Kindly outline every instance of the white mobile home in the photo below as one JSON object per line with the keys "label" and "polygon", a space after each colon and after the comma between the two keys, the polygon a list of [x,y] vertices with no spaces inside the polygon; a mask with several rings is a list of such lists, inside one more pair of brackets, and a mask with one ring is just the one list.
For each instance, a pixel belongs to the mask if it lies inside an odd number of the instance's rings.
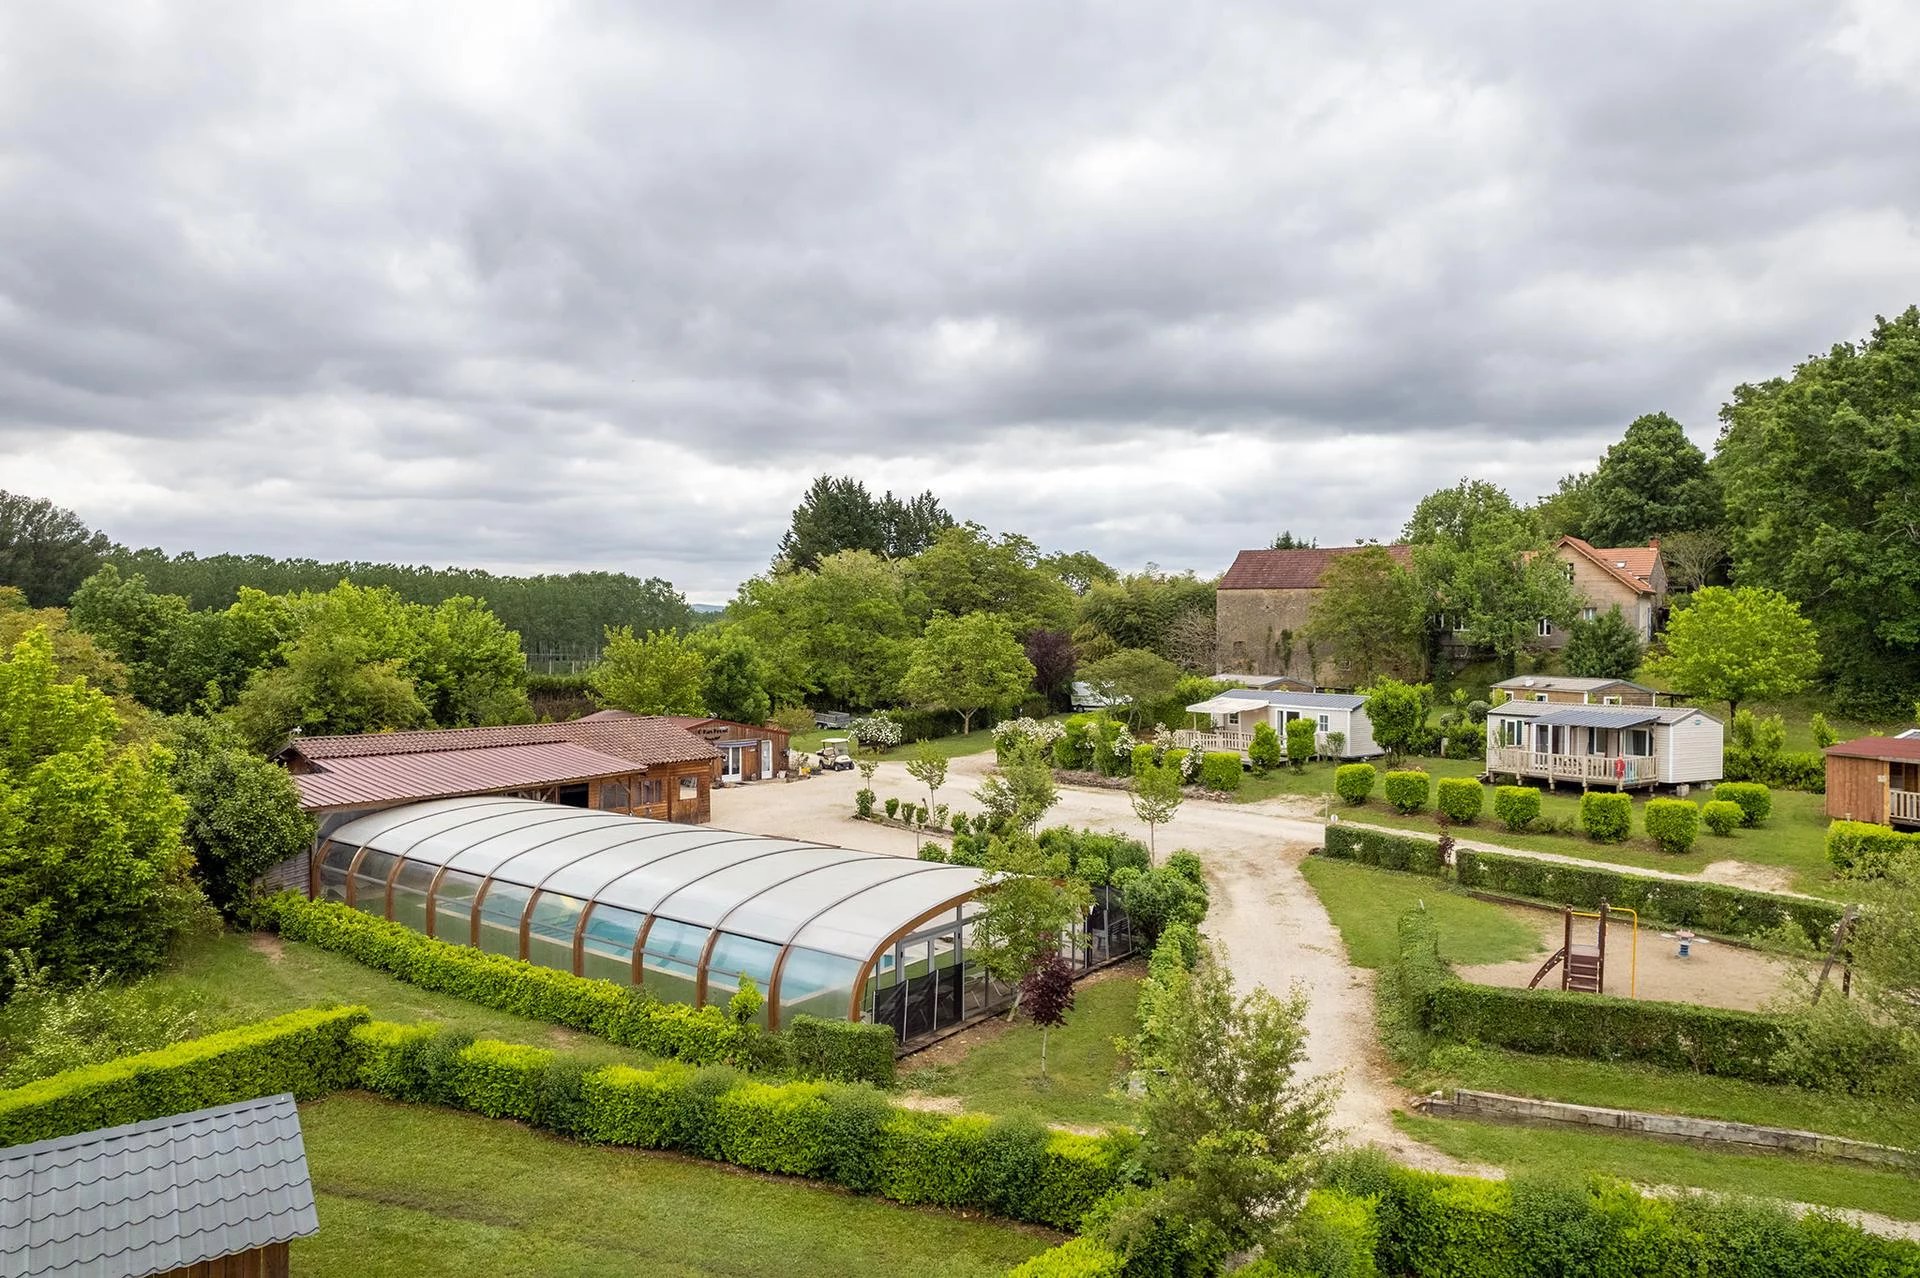
{"label": "white mobile home", "polygon": [[1383,752],[1374,740],[1362,695],[1233,689],[1186,708],[1191,714],[1208,716],[1210,727],[1175,732],[1176,745],[1204,750],[1237,751],[1245,757],[1256,727],[1265,722],[1275,729],[1284,744],[1287,723],[1297,719],[1311,719],[1316,725],[1316,754],[1331,755],[1329,737],[1337,733],[1344,737],[1337,756],[1344,759],[1371,757]]}
{"label": "white mobile home", "polygon": [[1719,780],[1723,770],[1723,727],[1720,721],[1695,708],[1506,702],[1488,712],[1486,761],[1488,773],[1569,782],[1584,788],[1690,787]]}

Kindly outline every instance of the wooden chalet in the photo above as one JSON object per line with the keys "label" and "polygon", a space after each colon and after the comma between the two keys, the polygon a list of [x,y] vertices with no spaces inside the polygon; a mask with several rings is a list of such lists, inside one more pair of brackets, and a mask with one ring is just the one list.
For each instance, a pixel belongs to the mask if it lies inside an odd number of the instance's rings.
{"label": "wooden chalet", "polygon": [[1866,737],[1835,744],[1825,750],[1826,782],[1825,809],[1828,818],[1867,822],[1908,829],[1920,829],[1920,737]]}

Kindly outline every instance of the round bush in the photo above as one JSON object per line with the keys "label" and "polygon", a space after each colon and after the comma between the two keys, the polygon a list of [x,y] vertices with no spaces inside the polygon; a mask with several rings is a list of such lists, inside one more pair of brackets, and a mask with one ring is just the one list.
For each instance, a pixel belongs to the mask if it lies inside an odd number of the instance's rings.
{"label": "round bush", "polygon": [[1589,837],[1596,842],[1617,842],[1625,840],[1630,833],[1632,805],[1631,798],[1625,793],[1590,791],[1582,795],[1580,810],[1581,825]]}
{"label": "round bush", "polygon": [[1715,787],[1712,793],[1716,800],[1729,801],[1739,806],[1743,814],[1741,824],[1748,827],[1755,827],[1764,823],[1771,813],[1771,792],[1766,785],[1755,782],[1723,782]]}
{"label": "round bush", "polygon": [[1430,801],[1431,789],[1431,777],[1425,771],[1407,770],[1386,772],[1384,779],[1384,793],[1387,801],[1401,813],[1408,814],[1425,809]]}
{"label": "round bush", "polygon": [[1281,766],[1284,756],[1280,736],[1270,724],[1263,722],[1255,726],[1248,748],[1248,759],[1255,769],[1263,773]]}
{"label": "round bush", "polygon": [[1715,835],[1724,837],[1732,834],[1733,830],[1743,824],[1745,814],[1737,803],[1726,800],[1712,800],[1703,805],[1701,812],[1701,822]]}
{"label": "round bush", "polygon": [[1649,800],[1646,806],[1644,819],[1647,832],[1664,852],[1677,854],[1686,852],[1696,840],[1700,818],[1700,809],[1690,801],[1681,799],[1659,798]]}
{"label": "round bush", "polygon": [[1335,792],[1346,803],[1357,806],[1366,802],[1375,785],[1377,773],[1373,765],[1365,763],[1351,763],[1338,766],[1335,771]]}
{"label": "round bush", "polygon": [[1484,788],[1478,780],[1473,778],[1443,778],[1436,783],[1436,805],[1440,813],[1453,823],[1472,824],[1481,813],[1484,800]]}
{"label": "round bush", "polygon": [[1498,786],[1494,794],[1494,814],[1511,831],[1517,832],[1525,829],[1541,815],[1541,793],[1537,788],[1521,786]]}
{"label": "round bush", "polygon": [[1140,743],[1133,746],[1131,761],[1131,772],[1133,776],[1139,776],[1144,769],[1154,766],[1154,753],[1155,747],[1150,743]]}
{"label": "round bush", "polygon": [[1230,791],[1239,789],[1242,779],[1242,767],[1240,755],[1234,752],[1206,752],[1202,760],[1200,780],[1206,789],[1220,791]]}

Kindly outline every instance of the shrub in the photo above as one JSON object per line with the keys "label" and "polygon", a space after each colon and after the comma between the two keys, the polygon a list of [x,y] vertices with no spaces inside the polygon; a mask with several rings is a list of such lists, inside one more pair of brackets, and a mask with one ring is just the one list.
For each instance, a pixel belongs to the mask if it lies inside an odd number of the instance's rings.
{"label": "shrub", "polygon": [[1268,722],[1261,722],[1256,725],[1248,748],[1248,758],[1254,769],[1262,774],[1280,766],[1283,761],[1283,748],[1280,736]]}
{"label": "shrub", "polygon": [[1767,785],[1751,782],[1723,782],[1714,787],[1712,793],[1717,800],[1729,801],[1739,806],[1742,814],[1741,824],[1748,827],[1756,827],[1765,823],[1771,813],[1771,793]]}
{"label": "shrub", "polygon": [[1670,798],[1654,798],[1647,801],[1643,819],[1647,833],[1663,852],[1674,854],[1684,853],[1691,848],[1697,836],[1701,810],[1689,800]]}
{"label": "shrub", "polygon": [[[1379,1273],[1375,1258],[1381,1237],[1375,1200],[1325,1188],[1311,1190],[1298,1216],[1281,1237],[1267,1247],[1262,1263],[1273,1278],[1284,1278],[1289,1275],[1313,1275],[1317,1278],[1376,1278]],[[1252,1278],[1256,1270],[1243,1268],[1239,1274]]]}
{"label": "shrub", "polygon": [[1436,784],[1436,804],[1439,812],[1450,821],[1460,824],[1472,824],[1481,813],[1484,801],[1484,786],[1475,778],[1442,778]]}
{"label": "shrub", "polygon": [[124,983],[98,971],[75,983],[65,982],[18,951],[0,956],[0,989],[11,988],[0,1003],[0,1091],[84,1065],[102,1063],[132,1053],[157,1050],[207,1031],[199,1012],[205,997],[198,992],[147,978]]}
{"label": "shrub", "polygon": [[1240,787],[1242,779],[1242,764],[1239,754],[1232,752],[1207,752],[1202,761],[1200,779],[1203,786],[1210,790],[1225,792],[1236,790]]}
{"label": "shrub", "polygon": [[1324,854],[1332,858],[1345,859],[1381,868],[1433,876],[1443,874],[1439,844],[1430,839],[1357,828],[1346,824],[1331,824],[1325,830]]}
{"label": "shrub", "polygon": [[877,795],[872,789],[863,787],[856,792],[855,803],[857,817],[864,819],[871,818]]}
{"label": "shrub", "polygon": [[1347,734],[1340,731],[1332,731],[1327,734],[1326,741],[1326,748],[1329,756],[1336,759],[1344,757],[1347,740]]}
{"label": "shrub", "polygon": [[824,1019],[803,1014],[795,1016],[787,1030],[792,1037],[795,1068],[805,1076],[844,1082],[865,1082],[880,1086],[890,1085],[895,1077],[894,1034],[888,1026]]}
{"label": "shrub", "polygon": [[509,1117],[532,1122],[544,1093],[541,1084],[555,1056],[550,1050],[495,1041],[481,1041],[465,1046],[455,1059],[451,1091],[459,1106],[490,1117]]}
{"label": "shrub", "polygon": [[1617,842],[1625,840],[1630,833],[1632,806],[1630,795],[1616,792],[1588,791],[1582,795],[1580,810],[1581,825],[1588,837],[1597,842]]}
{"label": "shrub", "polygon": [[1517,832],[1525,829],[1540,817],[1542,802],[1541,792],[1537,788],[1521,786],[1499,786],[1495,789],[1493,807],[1495,816],[1511,831]]}
{"label": "shrub", "polygon": [[303,1010],[147,1052],[59,1073],[0,1094],[0,1146],[43,1140],[287,1092],[308,1100],[354,1083],[358,1057],[351,1033],[369,1017],[364,1007]]}
{"label": "shrub", "polygon": [[896,797],[888,797],[884,802],[884,809],[886,816],[890,819],[897,819],[901,800]]}
{"label": "shrub", "polygon": [[[1074,715],[1066,720],[1059,735],[1052,742],[1051,749],[1055,766],[1066,770],[1088,770],[1093,765],[1092,715]],[[1002,756],[1001,763],[1008,761]]]}
{"label": "shrub", "polygon": [[1701,822],[1715,835],[1725,837],[1732,835],[1733,831],[1744,823],[1744,812],[1737,803],[1726,800],[1710,800],[1701,807]]}
{"label": "shrub", "polygon": [[1081,1236],[1042,1252],[1008,1271],[1008,1278],[1120,1278],[1125,1272],[1124,1262],[1120,1256],[1092,1237]]}
{"label": "shrub", "polygon": [[1426,809],[1431,798],[1431,776],[1424,771],[1407,770],[1386,772],[1384,779],[1384,793],[1388,803],[1402,813],[1409,814]]}
{"label": "shrub", "polygon": [[1150,743],[1139,743],[1134,746],[1131,753],[1131,775],[1138,776],[1143,769],[1154,766],[1155,746]]}
{"label": "shrub", "polygon": [[1161,765],[1173,771],[1185,782],[1192,779],[1189,774],[1187,761],[1190,752],[1187,748],[1173,747],[1164,751]]}
{"label": "shrub", "polygon": [[1302,718],[1289,721],[1286,727],[1286,752],[1288,760],[1298,772],[1314,756],[1316,748],[1317,728],[1315,720]]}
{"label": "shrub", "polygon": [[1594,910],[1602,901],[1636,910],[1647,919],[1729,937],[1761,936],[1786,924],[1796,925],[1812,947],[1824,947],[1841,914],[1840,907],[1829,902],[1776,895],[1720,884],[1658,877],[1503,854],[1462,850],[1456,854],[1456,880],[1462,887]]}
{"label": "shrub", "polygon": [[1164,930],[1177,923],[1196,925],[1205,917],[1209,902],[1206,886],[1173,866],[1169,865],[1151,869],[1120,883],[1127,870],[1122,870],[1114,877],[1133,927],[1149,944],[1156,940]]}
{"label": "shrub", "polygon": [[1826,852],[1829,862],[1841,872],[1852,877],[1867,878],[1883,876],[1899,861],[1913,862],[1920,859],[1920,833],[1913,834],[1896,832],[1887,827],[1864,822],[1838,820],[1831,822],[1826,839]]}
{"label": "shrub", "polygon": [[1373,765],[1365,763],[1350,763],[1336,766],[1334,782],[1336,794],[1345,802],[1354,806],[1364,804],[1372,791],[1378,774]]}

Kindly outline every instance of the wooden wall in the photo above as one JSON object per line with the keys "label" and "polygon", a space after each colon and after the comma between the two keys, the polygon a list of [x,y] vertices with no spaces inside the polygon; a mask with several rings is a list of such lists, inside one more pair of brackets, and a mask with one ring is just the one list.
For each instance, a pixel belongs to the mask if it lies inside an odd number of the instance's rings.
{"label": "wooden wall", "polygon": [[1826,813],[1830,819],[1847,819],[1884,824],[1888,821],[1888,763],[1880,760],[1831,755],[1826,758]]}
{"label": "wooden wall", "polygon": [[156,1278],[289,1278],[289,1247],[287,1243],[276,1243],[266,1247],[166,1271]]}

